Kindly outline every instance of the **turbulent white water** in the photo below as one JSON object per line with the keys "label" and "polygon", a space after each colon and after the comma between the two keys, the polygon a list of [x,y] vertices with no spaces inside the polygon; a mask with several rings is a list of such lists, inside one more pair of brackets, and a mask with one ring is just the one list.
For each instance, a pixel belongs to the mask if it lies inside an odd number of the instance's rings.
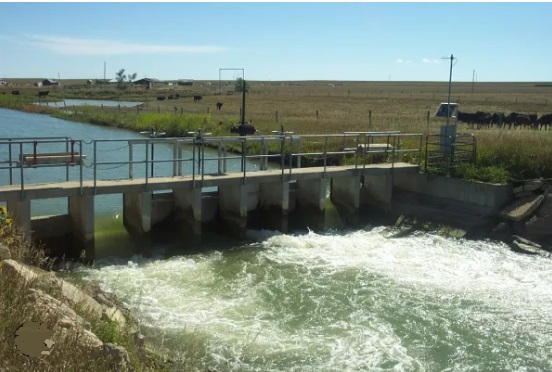
{"label": "turbulent white water", "polygon": [[82,269],[79,274],[86,279],[100,280],[104,288],[120,295],[145,326],[165,336],[153,339],[174,351],[188,352],[192,341],[197,343],[201,352],[195,355],[204,364],[222,370],[295,371],[364,371],[383,370],[426,371],[492,371],[505,370],[538,371],[552,370],[552,261],[546,257],[515,254],[502,244],[490,242],[458,240],[422,233],[405,238],[388,239],[382,227],[337,235],[306,234],[300,235],[260,234],[257,243],[221,251],[162,259],[107,260],[94,269]]}

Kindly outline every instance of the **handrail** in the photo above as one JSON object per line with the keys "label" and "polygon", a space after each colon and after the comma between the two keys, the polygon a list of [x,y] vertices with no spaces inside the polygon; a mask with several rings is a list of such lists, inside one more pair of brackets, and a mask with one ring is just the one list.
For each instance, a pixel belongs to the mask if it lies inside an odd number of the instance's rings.
{"label": "handrail", "polygon": [[[14,154],[10,150],[7,164],[0,159],[0,171],[8,169],[10,173],[10,186],[15,183],[11,172],[19,167],[20,173],[19,182],[23,198],[26,186],[24,180],[26,169],[32,169],[50,167],[66,167],[66,181],[70,180],[69,167],[79,166],[78,175],[74,180],[78,181],[82,195],[84,179],[92,180],[95,193],[99,181],[118,179],[135,179],[134,169],[136,166],[144,181],[144,191],[154,177],[191,177],[193,187],[203,187],[208,162],[218,162],[215,173],[222,174],[227,172],[226,161],[241,160],[240,171],[243,183],[247,183],[247,176],[253,172],[266,169],[265,162],[278,159],[280,164],[279,170],[283,181],[301,167],[303,158],[315,158],[323,163],[323,177],[326,177],[330,157],[342,156],[353,160],[355,170],[366,169],[366,165],[373,155],[381,154],[389,156],[388,160],[393,169],[399,155],[409,153],[418,153],[418,167],[421,161],[423,134],[403,133],[397,131],[386,132],[346,132],[339,134],[285,134],[261,136],[203,137],[136,138],[128,139],[99,139],[86,142],[65,137],[57,138],[53,137],[36,139],[28,138],[18,138],[0,139],[0,151],[2,146],[19,147],[19,156],[22,156],[25,145],[33,144],[38,149],[44,145],[64,145],[70,160],[57,164],[46,164],[36,163],[29,165],[12,160]],[[155,147],[161,145],[172,146],[172,155],[167,158],[160,158],[154,154]],[[155,168],[167,163],[173,163],[172,176],[155,174]],[[123,155],[128,151],[128,159],[122,156],[114,160],[106,160],[103,155],[111,151],[118,151]],[[339,148],[339,139],[354,141],[355,146],[350,148]],[[84,164],[84,145],[92,145],[88,153],[92,155],[88,165]],[[227,153],[227,146],[231,144],[241,145],[241,151],[237,153]],[[420,138],[417,145],[410,141],[410,147],[404,147],[402,140],[408,138]],[[207,154],[205,149],[208,145],[212,147],[218,146],[218,153],[214,156]],[[128,174],[120,174],[116,171],[105,173],[109,170],[127,166]],[[279,151],[269,153],[268,147],[271,143],[280,145]],[[254,170],[247,163],[252,160],[258,160],[261,165]],[[190,146],[190,155],[184,157],[182,149]],[[190,167],[191,171],[182,171],[185,165]],[[377,147],[374,139],[383,140]],[[85,174],[84,167],[90,168],[90,173]],[[161,171],[166,173],[171,171],[165,167]],[[82,157],[75,157],[76,149]]]}

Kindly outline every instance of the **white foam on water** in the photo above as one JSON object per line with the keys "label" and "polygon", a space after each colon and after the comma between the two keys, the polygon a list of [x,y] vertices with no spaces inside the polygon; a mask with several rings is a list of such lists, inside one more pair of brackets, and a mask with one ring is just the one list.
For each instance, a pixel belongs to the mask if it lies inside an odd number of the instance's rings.
{"label": "white foam on water", "polygon": [[403,238],[387,239],[383,227],[340,235],[309,234],[298,236],[263,231],[256,236],[261,242],[241,249],[160,260],[139,259],[82,271],[87,278],[101,280],[105,289],[112,290],[124,299],[144,324],[175,333],[192,329],[211,335],[208,347],[211,363],[233,370],[293,370],[310,371],[333,370],[444,370],[454,363],[456,370],[521,367],[532,357],[536,366],[550,365],[544,348],[552,343],[552,325],[548,318],[552,311],[552,262],[547,258],[516,254],[499,242],[456,240],[423,233]]}

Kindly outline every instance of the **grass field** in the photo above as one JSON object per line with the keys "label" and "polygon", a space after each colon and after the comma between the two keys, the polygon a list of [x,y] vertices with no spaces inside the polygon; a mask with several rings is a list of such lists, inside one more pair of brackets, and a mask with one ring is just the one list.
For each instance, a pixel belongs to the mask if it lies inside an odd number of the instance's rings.
{"label": "grass field", "polygon": [[[250,90],[246,98],[246,121],[252,123],[263,135],[283,127],[300,135],[319,133],[341,133],[345,131],[368,131],[399,130],[406,133],[436,133],[445,120],[432,117],[440,102],[447,102],[448,82],[365,82],[311,81],[275,82],[248,81]],[[86,85],[86,80],[66,80],[61,87],[32,87],[32,83],[41,79],[6,79],[12,86],[0,89],[0,104],[5,107],[42,112],[56,112],[56,116],[63,116],[62,110],[39,106],[29,107],[28,103],[37,102],[37,90],[50,90],[49,100],[68,98],[127,100],[144,102],[141,110],[117,108],[69,108],[77,111],[78,115],[73,114],[71,118],[101,124],[143,130],[154,123],[161,131],[166,125],[174,135],[201,127],[219,135],[228,135],[228,127],[239,122],[242,102],[242,93],[227,94],[233,87],[233,81],[221,82],[222,95],[216,95],[220,81],[195,81],[193,86],[161,85],[150,90],[134,86],[124,90],[104,85]],[[478,169],[486,167],[506,169],[507,173],[499,177],[519,178],[552,177],[552,131],[481,129],[472,129],[459,123],[458,132],[469,132],[475,134],[478,144]],[[451,102],[459,102],[461,111],[512,112],[544,114],[552,112],[552,84],[535,82],[519,83],[452,83]],[[158,101],[157,96],[168,96],[176,93],[180,95],[180,99]],[[477,172],[472,169],[464,174],[477,178]],[[193,95],[203,95],[201,102],[193,102]],[[222,110],[217,111],[216,102],[223,102]],[[19,96],[10,95],[15,88],[21,92]]]}

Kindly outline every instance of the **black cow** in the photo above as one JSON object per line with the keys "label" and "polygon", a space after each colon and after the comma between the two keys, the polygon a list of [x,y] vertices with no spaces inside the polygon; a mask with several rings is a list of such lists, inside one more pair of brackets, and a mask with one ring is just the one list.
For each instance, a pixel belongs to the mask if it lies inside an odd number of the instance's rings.
{"label": "black cow", "polygon": [[544,129],[543,128],[543,127],[547,129],[548,131],[552,125],[552,114],[543,114],[537,119],[537,123],[540,124],[540,130]]}
{"label": "black cow", "polygon": [[202,96],[200,95],[194,95],[193,101],[196,102],[198,102],[202,100]]}
{"label": "black cow", "polygon": [[10,93],[12,93],[12,95],[20,95],[20,92],[18,90],[14,90]]}
{"label": "black cow", "polygon": [[474,123],[476,123],[477,119],[476,115],[474,113],[470,113],[462,112],[459,111],[457,116],[457,120],[460,122],[466,123],[468,126],[468,127],[472,128]]}
{"label": "black cow", "polygon": [[217,110],[218,110],[220,111],[223,105],[223,103],[219,102],[217,102],[216,105]]}
{"label": "black cow", "polygon": [[478,130],[479,129],[483,126],[489,128],[491,124],[491,119],[492,115],[491,114],[487,112],[477,111],[475,114],[476,122]]}
{"label": "black cow", "polygon": [[496,112],[492,114],[491,118],[491,122],[490,126],[496,125],[498,128],[502,128],[504,124],[504,120],[505,116],[503,112]]}
{"label": "black cow", "polygon": [[241,136],[253,135],[253,134],[258,131],[256,129],[253,125],[245,123],[247,124],[241,124],[236,126],[232,126],[230,130],[231,133],[238,133],[240,137]]}
{"label": "black cow", "polygon": [[167,97],[164,96],[157,96],[157,100],[160,101],[166,100],[164,99]]}
{"label": "black cow", "polygon": [[41,97],[46,97],[49,93],[49,91],[39,91],[38,94],[39,99]]}
{"label": "black cow", "polygon": [[531,127],[531,123],[532,121],[529,115],[512,112],[505,119],[505,123],[508,124],[508,127],[510,130],[513,124],[515,130],[519,126],[525,127],[523,128],[530,127]]}
{"label": "black cow", "polygon": [[175,96],[173,95],[169,95],[168,98],[170,100],[175,99]]}

